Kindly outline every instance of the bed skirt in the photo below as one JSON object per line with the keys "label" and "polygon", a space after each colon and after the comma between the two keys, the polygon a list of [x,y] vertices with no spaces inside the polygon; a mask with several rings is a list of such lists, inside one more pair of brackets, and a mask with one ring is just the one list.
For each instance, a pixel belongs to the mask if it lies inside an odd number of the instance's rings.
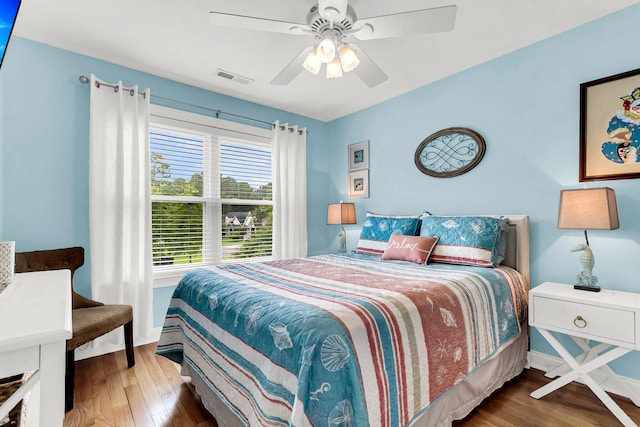
{"label": "bed skirt", "polygon": [[[528,342],[528,329],[524,326],[521,333],[490,358],[480,365],[463,381],[458,384],[434,402],[428,409],[413,420],[409,425],[413,427],[438,427],[451,426],[453,421],[463,419],[487,397],[523,371],[527,364]],[[197,374],[190,369],[189,365],[184,363],[181,370],[182,375],[189,376],[206,409],[211,413],[220,427],[238,427],[244,425],[204,383]]]}

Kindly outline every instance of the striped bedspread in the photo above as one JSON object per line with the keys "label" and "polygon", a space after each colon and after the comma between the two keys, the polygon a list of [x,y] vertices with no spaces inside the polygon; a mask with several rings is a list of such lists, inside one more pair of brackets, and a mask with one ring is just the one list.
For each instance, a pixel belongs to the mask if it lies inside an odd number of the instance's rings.
{"label": "striped bedspread", "polygon": [[380,261],[378,257],[355,254],[344,254],[197,269],[185,275],[175,291],[167,313],[157,352],[179,363],[187,363],[245,425],[342,426],[402,426],[408,424],[448,389],[462,380],[482,361],[492,356],[501,346],[519,333],[526,316],[526,286],[524,277],[509,267],[487,268],[432,264],[428,266],[392,261]]}

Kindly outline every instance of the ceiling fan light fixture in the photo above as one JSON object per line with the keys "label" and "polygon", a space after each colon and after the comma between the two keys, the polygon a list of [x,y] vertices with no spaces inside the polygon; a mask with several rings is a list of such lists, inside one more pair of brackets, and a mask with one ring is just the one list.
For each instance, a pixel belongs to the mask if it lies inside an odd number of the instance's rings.
{"label": "ceiling fan light fixture", "polygon": [[316,49],[313,49],[309,54],[305,60],[303,66],[306,70],[312,74],[316,75],[319,73],[322,63],[316,54]]}
{"label": "ceiling fan light fixture", "polygon": [[352,50],[348,44],[343,44],[339,50],[339,55],[342,68],[345,72],[349,72],[353,70],[358,66],[360,62],[357,56],[353,50]]}
{"label": "ceiling fan light fixture", "polygon": [[320,43],[316,49],[316,55],[322,63],[329,63],[335,59],[336,48],[335,44],[331,38],[324,38]]}
{"label": "ceiling fan light fixture", "polygon": [[340,60],[336,57],[331,62],[327,64],[326,71],[326,78],[329,79],[339,78],[343,76],[342,67],[340,63]]}

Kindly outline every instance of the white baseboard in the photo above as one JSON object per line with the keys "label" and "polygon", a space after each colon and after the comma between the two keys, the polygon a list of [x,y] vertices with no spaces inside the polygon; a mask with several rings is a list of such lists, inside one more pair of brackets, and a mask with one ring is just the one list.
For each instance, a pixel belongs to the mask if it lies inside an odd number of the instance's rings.
{"label": "white baseboard", "polygon": [[[561,358],[552,356],[541,352],[529,351],[529,367],[543,371],[548,372],[566,363]],[[597,370],[591,373],[592,378],[606,391],[612,393],[623,396],[627,396],[628,395],[627,391],[623,390],[613,382],[609,380],[609,376]],[[637,394],[640,395],[640,381],[624,376],[618,375],[618,378],[626,385]],[[580,379],[576,380],[576,381],[584,384]]]}
{"label": "white baseboard", "polygon": [[[109,343],[102,341],[97,342],[91,342],[77,348],[75,352],[75,360],[81,360],[106,354],[122,350],[124,350],[125,347],[123,342],[118,344]],[[153,328],[148,336],[135,340],[134,346],[139,346],[158,341],[162,328]],[[113,331],[121,334],[123,332]]]}

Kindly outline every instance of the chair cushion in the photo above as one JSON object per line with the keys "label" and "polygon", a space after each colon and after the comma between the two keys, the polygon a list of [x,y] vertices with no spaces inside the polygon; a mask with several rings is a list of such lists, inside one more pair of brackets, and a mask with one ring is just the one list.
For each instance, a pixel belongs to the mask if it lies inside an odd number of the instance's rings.
{"label": "chair cushion", "polygon": [[132,307],[129,305],[105,305],[96,307],[76,309],[72,310],[73,337],[67,341],[67,350],[72,350],[129,322],[133,319]]}

